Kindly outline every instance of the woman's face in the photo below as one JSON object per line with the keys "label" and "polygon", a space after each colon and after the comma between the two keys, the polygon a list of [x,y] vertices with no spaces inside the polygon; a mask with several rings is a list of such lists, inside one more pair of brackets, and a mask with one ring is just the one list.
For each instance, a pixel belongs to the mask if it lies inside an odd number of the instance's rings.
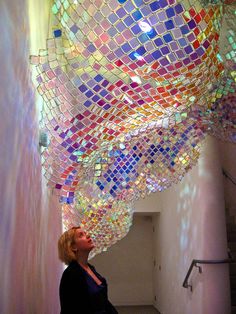
{"label": "woman's face", "polygon": [[80,251],[90,252],[94,247],[93,241],[92,240],[88,234],[82,229],[81,228],[77,228],[75,231],[74,237],[74,241],[73,248],[74,248],[79,252]]}

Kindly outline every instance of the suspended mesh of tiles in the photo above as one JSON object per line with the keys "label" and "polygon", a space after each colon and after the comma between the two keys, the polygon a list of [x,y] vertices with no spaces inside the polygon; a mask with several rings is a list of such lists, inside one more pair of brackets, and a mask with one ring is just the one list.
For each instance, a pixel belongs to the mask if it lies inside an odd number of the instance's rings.
{"label": "suspended mesh of tiles", "polygon": [[191,116],[198,119],[198,124],[209,133],[225,141],[230,141],[236,144],[236,6],[235,1],[231,1],[232,5],[226,5],[224,8],[224,18],[220,32],[219,51],[219,57],[222,61],[224,65],[224,71],[219,80],[215,83],[213,83],[210,95],[210,101],[203,109],[196,105],[192,107]]}
{"label": "suspended mesh of tiles", "polygon": [[147,1],[137,0],[81,1],[55,0],[52,9],[55,19],[53,37],[48,39],[46,49],[40,51],[38,56],[30,57],[38,72],[38,90],[44,99],[41,126],[50,136],[50,145],[42,152],[42,161],[49,186],[57,190],[63,206],[64,223],[67,227],[81,223],[93,236],[97,244],[96,253],[104,250],[127,234],[132,221],[133,201],[150,193],[164,190],[180,180],[184,175],[198,160],[202,140],[207,132],[223,140],[236,142],[235,121],[236,40],[236,1],[199,0],[181,1],[169,0]]}
{"label": "suspended mesh of tiles", "polygon": [[97,193],[102,193],[113,198],[120,200],[127,199],[125,200],[133,201],[145,196],[151,192],[161,191],[171,186],[171,184],[179,181],[190,168],[194,165],[198,158],[200,153],[200,144],[204,136],[203,130],[199,129],[194,120],[186,119],[181,125],[167,129],[157,129],[150,131],[147,130],[140,135],[126,136],[123,141],[117,142],[95,155],[91,165],[85,173],[85,177],[81,180],[82,184],[78,186],[82,188],[84,182],[90,182],[96,187]]}
{"label": "suspended mesh of tiles", "polygon": [[[75,225],[81,225],[85,231],[89,233],[95,245],[95,247],[90,255],[90,258],[97,254],[107,250],[112,245],[123,238],[127,234],[132,223],[133,211],[133,204],[126,201],[119,201],[112,199],[108,200],[101,195],[99,199],[87,197],[84,193],[76,192],[76,202],[73,204],[63,204],[63,220],[66,228],[69,228]],[[94,187],[90,187],[91,190]]]}

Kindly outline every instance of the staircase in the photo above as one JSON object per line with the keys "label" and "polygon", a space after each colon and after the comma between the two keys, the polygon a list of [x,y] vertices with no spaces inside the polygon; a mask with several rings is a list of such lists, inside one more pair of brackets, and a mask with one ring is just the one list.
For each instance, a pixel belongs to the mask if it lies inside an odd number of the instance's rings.
{"label": "staircase", "polygon": [[[228,245],[229,251],[232,256],[232,258],[236,259],[236,224],[234,218],[234,216],[230,216],[226,213],[227,225],[227,231]],[[236,314],[236,263],[231,263],[233,264],[229,264],[230,274],[230,278],[231,296],[231,314]]]}
{"label": "staircase", "polygon": [[[235,207],[233,211],[229,211],[229,208],[226,207],[226,217],[227,237],[228,241],[229,257],[234,258],[232,259],[236,260],[236,215],[232,216],[231,214],[232,212],[236,213]],[[236,314],[236,262],[234,263],[229,264],[230,276],[231,298],[231,314]],[[236,179],[229,173],[224,169],[222,169],[223,174],[227,181],[234,185],[234,188],[236,185]],[[228,189],[226,184],[225,183],[223,188]],[[232,190],[231,193],[233,193]],[[229,199],[228,202],[229,204]]]}
{"label": "staircase", "polygon": [[152,306],[116,306],[116,308],[119,314],[161,314]]}

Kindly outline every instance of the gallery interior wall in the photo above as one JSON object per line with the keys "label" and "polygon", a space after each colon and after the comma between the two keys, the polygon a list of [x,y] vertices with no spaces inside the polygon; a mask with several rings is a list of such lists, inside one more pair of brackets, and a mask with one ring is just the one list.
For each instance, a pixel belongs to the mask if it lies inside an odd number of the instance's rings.
{"label": "gallery interior wall", "polygon": [[[31,69],[29,63],[30,47],[36,50],[37,46],[44,47],[48,24],[42,25],[47,19],[50,2],[44,1],[5,0],[0,2],[1,43],[0,48],[1,67],[0,84],[0,174],[1,208],[0,231],[0,260],[2,267],[0,275],[0,313],[23,313],[50,314],[59,312],[58,287],[63,265],[57,259],[57,239],[61,232],[61,216],[56,195],[46,188],[42,173],[38,140],[39,131],[38,127],[39,113],[36,104],[37,100],[31,80]],[[208,139],[198,165],[191,170],[181,183],[164,192],[162,196],[157,196],[157,208],[153,210],[155,203],[153,195],[150,207],[145,203],[149,199],[141,200],[138,211],[162,212],[154,220],[155,232],[154,243],[151,239],[152,233],[148,228],[152,225],[148,219],[143,223],[137,223],[137,228],[143,227],[135,235],[136,243],[124,249],[112,256],[112,251],[118,250],[118,244],[108,251],[106,259],[108,264],[113,265],[114,273],[108,276],[111,289],[111,298],[118,303],[126,302],[135,303],[139,297],[140,304],[153,301],[152,286],[157,299],[155,304],[162,314],[189,314],[201,313],[216,314],[229,313],[229,287],[227,266],[215,267],[205,266],[201,275],[195,271],[193,279],[193,293],[182,288],[182,282],[192,258],[225,258],[227,253],[221,168],[216,142],[212,139]],[[136,264],[138,273],[141,266],[146,277],[141,280],[146,290],[142,292],[140,278],[128,273],[132,277],[126,282],[127,290],[131,282],[138,288],[135,293],[126,291],[121,284],[119,267],[124,270],[125,261],[121,258],[127,258],[131,253],[133,260],[143,262]],[[102,255],[96,258],[96,265],[101,272],[106,274],[107,265],[102,263]],[[156,269],[153,277],[152,268],[146,266],[153,262],[153,253],[156,259]],[[225,160],[222,154],[224,164],[232,164],[233,160]],[[229,193],[228,199],[233,202],[233,192]],[[227,149],[234,152],[234,148],[228,145]],[[33,35],[35,42],[29,42]],[[40,11],[40,18],[35,18]],[[127,238],[132,236],[132,229]],[[129,294],[129,299],[125,298]]]}
{"label": "gallery interior wall", "polygon": [[[20,0],[18,1],[0,1],[0,10],[1,43],[0,48],[1,67],[0,84],[0,169],[1,212],[0,227],[0,261],[2,268],[0,275],[0,313],[22,313],[26,314],[59,313],[58,294],[58,279],[60,275],[62,266],[57,257],[57,238],[61,231],[61,217],[56,197],[51,192],[46,190],[42,176],[38,135],[38,115],[34,90],[31,81],[31,71],[29,63],[30,45],[29,10],[30,4],[26,1]],[[41,4],[41,17],[48,6],[42,1],[34,1],[35,8]]]}

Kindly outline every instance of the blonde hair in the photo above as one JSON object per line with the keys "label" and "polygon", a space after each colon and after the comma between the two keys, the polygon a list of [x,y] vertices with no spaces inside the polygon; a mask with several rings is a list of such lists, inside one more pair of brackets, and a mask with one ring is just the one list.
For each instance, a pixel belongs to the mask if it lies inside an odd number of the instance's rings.
{"label": "blonde hair", "polygon": [[74,251],[72,249],[72,245],[74,242],[74,238],[76,229],[80,228],[80,226],[76,226],[78,227],[73,227],[70,229],[64,232],[60,237],[58,241],[58,255],[59,259],[67,265],[69,265],[72,261],[76,260],[76,255]]}

